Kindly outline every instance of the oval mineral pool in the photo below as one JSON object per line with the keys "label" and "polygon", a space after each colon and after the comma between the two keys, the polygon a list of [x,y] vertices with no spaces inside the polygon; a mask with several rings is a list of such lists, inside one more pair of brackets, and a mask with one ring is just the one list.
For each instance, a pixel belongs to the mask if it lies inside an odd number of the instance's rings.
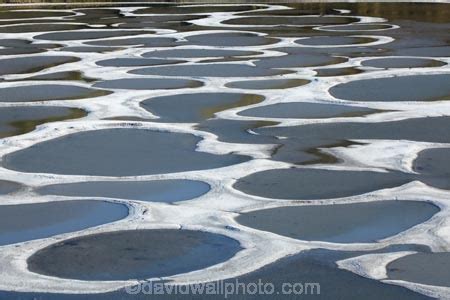
{"label": "oval mineral pool", "polygon": [[4,205],[0,205],[0,245],[16,243],[36,239],[44,238],[59,234],[81,230],[90,227],[96,226],[115,221],[125,218],[128,214],[128,209],[125,205],[101,201],[83,200],[72,200],[68,201],[64,201],[28,204]]}
{"label": "oval mineral pool", "polygon": [[[15,39],[0,39],[0,55],[11,55],[30,54],[44,52],[48,49],[56,48],[61,47],[61,45],[53,44],[34,44],[27,40]],[[6,64],[9,62],[5,60],[4,63]],[[18,57],[17,60],[23,59]]]}
{"label": "oval mineral pool", "polygon": [[190,14],[204,13],[223,12],[238,12],[257,9],[262,7],[251,5],[210,5],[206,6],[202,5],[188,5],[174,6],[170,5],[168,6],[164,5],[162,6],[157,6],[139,9],[134,11],[135,14],[183,14],[181,15]]}
{"label": "oval mineral pool", "polygon": [[196,145],[202,139],[191,134],[163,132],[141,129],[105,129],[76,133],[40,143],[28,148],[4,156],[3,165],[7,168],[24,172],[30,172],[79,175],[119,176],[146,175],[209,169],[227,166],[247,161],[250,157],[232,154],[218,155],[196,151]]}
{"label": "oval mineral pool", "polygon": [[238,113],[237,115],[266,118],[303,118],[310,119],[321,118],[344,117],[362,116],[376,112],[377,111],[368,108],[347,106],[346,105],[326,104],[301,102],[293,102],[289,103],[281,103],[251,108]]}
{"label": "oval mineral pool", "polygon": [[315,77],[331,77],[346,76],[359,74],[364,72],[364,71],[354,67],[348,67],[344,68],[325,68],[317,69],[313,70],[317,73]]}
{"label": "oval mineral pool", "polygon": [[242,225],[260,230],[267,231],[297,239],[343,243],[367,243],[372,242],[395,235],[427,220],[440,210],[437,207],[427,202],[411,201],[377,201],[376,202],[309,206],[290,206],[254,211],[242,214],[235,219]]}
{"label": "oval mineral pool", "polygon": [[115,58],[111,59],[103,60],[95,62],[97,66],[111,67],[124,67],[145,66],[152,66],[172,64],[180,63],[185,61],[177,60],[158,59],[136,58]]}
{"label": "oval mineral pool", "polygon": [[210,77],[252,77],[271,76],[292,73],[292,71],[263,68],[239,64],[203,64],[185,65],[173,66],[153,67],[145,68],[129,71],[130,74],[145,75],[174,76]]}
{"label": "oval mineral pool", "polygon": [[327,55],[319,54],[288,54],[282,56],[263,58],[255,62],[255,66],[266,68],[295,68],[304,67],[319,66],[336,64],[346,62],[347,59],[340,57],[335,57]]}
{"label": "oval mineral pool", "polygon": [[439,176],[443,176],[450,177],[450,170],[448,169],[450,157],[450,148],[433,148],[424,150],[418,153],[417,157],[413,163],[413,170],[421,174]]}
{"label": "oval mineral pool", "polygon": [[409,56],[416,56],[437,57],[446,57],[450,56],[450,46],[434,46],[430,47],[424,47],[404,48],[396,50],[395,53],[396,55]]}
{"label": "oval mineral pool", "polygon": [[[160,121],[169,122],[177,122],[196,123],[214,117],[215,113],[229,109],[258,103],[264,100],[263,96],[252,94],[226,93],[194,93],[190,94],[183,94],[159,97],[151,98],[142,102],[141,106],[156,115],[161,117]],[[177,106],[176,110],[172,109]]]}
{"label": "oval mineral pool", "polygon": [[299,26],[308,25],[325,25],[346,24],[357,21],[360,19],[353,17],[323,16],[285,16],[281,17],[271,16],[263,16],[259,17],[250,17],[234,18],[223,22],[224,24],[243,25],[265,25],[270,26],[291,25],[289,26],[295,25]]}
{"label": "oval mineral pool", "polygon": [[439,75],[417,75],[380,78],[357,80],[334,86],[329,91],[334,97],[354,101],[422,101],[445,100],[450,99],[450,75],[448,74],[441,74]]}
{"label": "oval mineral pool", "polygon": [[42,32],[61,31],[76,30],[89,28],[85,25],[66,24],[50,23],[41,23],[43,24],[36,23],[33,24],[21,24],[12,26],[0,27],[0,32],[5,33],[15,33],[38,32]]}
{"label": "oval mineral pool", "polygon": [[37,192],[44,195],[56,195],[86,197],[98,197],[137,200],[153,202],[174,202],[192,199],[200,196],[206,193],[210,190],[210,186],[206,183],[200,181],[188,180],[183,180],[164,180],[142,181],[107,181],[85,182],[49,185],[39,188]]}
{"label": "oval mineral pool", "polygon": [[362,37],[340,36],[320,36],[316,37],[312,37],[304,39],[301,39],[294,41],[298,44],[306,46],[350,46],[369,43],[377,41],[377,39],[373,38]]}
{"label": "oval mineral pool", "polygon": [[143,28],[141,29],[149,28],[162,27],[164,28],[174,26],[182,26],[185,22],[205,18],[208,16],[204,15],[166,15],[162,15],[140,16],[134,16],[130,18],[121,18],[120,21],[124,23],[116,24],[117,28],[138,29]]}
{"label": "oval mineral pool", "polygon": [[238,50],[216,49],[172,49],[168,50],[158,50],[147,52],[142,55],[143,57],[162,58],[192,58],[215,57],[227,57],[244,56],[248,56],[257,54],[261,54],[259,52]]}
{"label": "oval mineral pool", "polygon": [[65,120],[79,118],[86,116],[86,112],[80,109],[61,107],[30,106],[29,106],[23,107],[4,107],[0,108],[0,138],[27,133],[34,130],[37,126],[45,123]]}
{"label": "oval mineral pool", "polygon": [[226,46],[231,47],[254,46],[272,44],[278,42],[278,39],[265,37],[253,33],[241,32],[221,32],[217,33],[212,33],[193,35],[186,37],[188,44],[192,45],[207,46]]}
{"label": "oval mineral pool", "polygon": [[0,19],[23,19],[40,18],[44,18],[61,17],[70,16],[74,15],[74,12],[65,11],[61,11],[55,10],[56,11],[42,10],[9,10],[7,9],[0,12]]}
{"label": "oval mineral pool", "polygon": [[65,47],[61,48],[61,51],[79,53],[106,53],[121,50],[123,49],[118,47],[97,46],[71,46],[69,47]]}
{"label": "oval mineral pool", "polygon": [[217,136],[218,140],[229,143],[256,144],[276,144],[276,138],[250,133],[250,132],[260,127],[276,125],[276,122],[266,121],[251,121],[231,120],[215,118],[206,120],[195,126],[195,128],[204,131],[210,132]]}
{"label": "oval mineral pool", "polygon": [[[400,286],[387,284],[360,276],[349,271],[338,268],[335,261],[353,257],[359,254],[351,251],[342,252],[318,249],[309,251],[303,251],[299,254],[285,257],[247,274],[222,281],[206,282],[203,287],[211,287],[210,293],[218,293],[222,282],[226,286],[236,285],[236,281],[242,286],[249,287],[249,291],[255,291],[254,285],[261,281],[264,290],[265,283],[271,283],[276,287],[280,287],[287,283],[295,283],[296,294],[303,291],[313,298],[320,299],[354,299],[379,300],[381,294],[384,300],[396,300],[400,299],[417,300],[429,300],[433,299]],[[135,300],[137,296],[126,291],[142,291],[143,283],[139,284],[140,289],[136,286],[130,289],[98,294],[79,294],[7,292],[1,290],[0,297],[7,299],[23,300],[31,297],[49,300],[69,300],[80,297],[84,300]],[[271,294],[267,297],[259,295],[252,295],[248,294],[233,296],[232,299],[248,300],[253,299],[290,299],[286,297],[275,297]],[[144,290],[156,292],[164,289],[176,289],[170,283],[163,285],[161,281]],[[180,286],[178,291],[191,291],[192,286]],[[191,299],[191,293],[186,296],[182,295],[176,299]],[[203,295],[202,299],[217,299],[213,296],[209,297]],[[161,298],[174,299],[173,295]],[[270,285],[266,285],[266,290],[271,291]]]}
{"label": "oval mineral pool", "polygon": [[104,90],[94,89],[79,86],[60,84],[62,85],[52,84],[41,84],[37,85],[31,85],[0,88],[0,93],[2,96],[0,102],[32,102],[39,101],[62,100],[67,100],[89,98],[97,97],[111,94],[112,92]]}
{"label": "oval mineral pool", "polygon": [[222,235],[205,232],[187,230],[156,229],[152,230],[135,230],[111,232],[78,237],[52,245],[37,252],[28,259],[28,267],[30,271],[50,276],[83,280],[117,280],[140,279],[169,276],[201,269],[226,261],[236,254],[241,248],[239,243],[235,240]]}
{"label": "oval mineral pool", "polygon": [[450,189],[450,170],[448,169],[450,157],[450,149],[446,148],[436,148],[432,149],[427,149],[422,151],[418,153],[417,157],[413,163],[413,170],[420,174],[418,179],[429,185],[439,188],[444,189]]}
{"label": "oval mineral pool", "polygon": [[259,80],[237,81],[228,83],[224,86],[231,88],[248,89],[254,90],[267,89],[285,89],[289,88],[298,87],[310,83],[310,81],[305,79],[274,79],[272,80]]}
{"label": "oval mineral pool", "polygon": [[258,134],[270,136],[284,137],[297,140],[300,142],[310,140],[347,140],[370,139],[403,140],[421,141],[425,142],[446,143],[450,143],[450,135],[447,134],[447,129],[450,124],[450,117],[427,117],[425,118],[415,118],[396,121],[391,121],[371,123],[353,122],[324,123],[308,124],[298,126],[270,127],[257,128],[253,130]]}
{"label": "oval mineral pool", "polygon": [[383,173],[367,171],[346,171],[315,169],[301,169],[294,168],[290,169],[276,169],[254,173],[245,177],[238,179],[233,186],[236,189],[249,194],[258,196],[283,200],[310,200],[336,198],[352,196],[366,193],[382,189],[397,187],[412,181],[414,178],[403,173]]}
{"label": "oval mineral pool", "polygon": [[101,40],[91,41],[84,43],[88,45],[99,46],[132,46],[155,47],[171,47],[176,45],[176,39],[172,38],[162,37],[136,37],[132,38],[115,39]]}
{"label": "oval mineral pool", "polygon": [[79,61],[79,58],[68,56],[35,56],[31,57],[23,57],[3,59],[0,60],[0,75],[16,74],[31,73],[39,71],[48,68],[63,64],[68,63]]}
{"label": "oval mineral pool", "polygon": [[374,23],[372,24],[354,24],[346,25],[332,26],[328,26],[323,28],[319,28],[319,30],[336,31],[358,31],[356,32],[363,31],[377,31],[391,29],[393,25],[387,24],[378,24]]}
{"label": "oval mineral pool", "polygon": [[82,72],[76,71],[61,71],[63,72],[48,73],[40,75],[37,75],[25,78],[19,80],[42,81],[56,81],[60,80],[69,81],[80,81],[86,83],[96,81],[96,79],[85,76]]}
{"label": "oval mineral pool", "polygon": [[394,280],[399,280],[417,283],[421,284],[446,287],[450,287],[450,253],[446,252],[442,252],[440,253],[418,253],[405,256],[395,260],[387,265],[387,274],[389,279]]}
{"label": "oval mineral pool", "polygon": [[194,80],[182,79],[173,79],[147,78],[128,78],[124,79],[108,80],[95,83],[94,87],[113,89],[138,90],[171,89],[196,88],[202,86],[203,82]]}
{"label": "oval mineral pool", "polygon": [[392,58],[384,58],[372,59],[366,60],[361,63],[364,67],[365,66],[380,68],[412,68],[435,67],[439,67],[447,64],[443,62],[438,60],[431,59],[415,58],[390,57]]}
{"label": "oval mineral pool", "polygon": [[106,30],[85,30],[75,31],[61,32],[47,33],[40,35],[35,36],[34,39],[49,40],[62,41],[81,40],[85,40],[107,38],[136,35],[147,34],[151,34],[155,31],[143,31],[112,30],[108,29]]}
{"label": "oval mineral pool", "polygon": [[[299,294],[300,290],[305,297],[276,296],[270,295],[267,299],[317,299],[325,300],[330,299],[354,299],[379,300],[380,294],[383,300],[397,300],[401,299],[416,300],[430,300],[432,299],[399,286],[388,284],[384,284],[378,281],[369,279],[337,267],[335,261],[358,255],[354,252],[342,252],[317,249],[318,250],[303,251],[299,254],[294,255],[290,255],[252,272],[239,277],[225,280],[225,284],[236,284],[237,281],[244,286],[252,286],[259,282],[266,283],[270,283],[277,287],[288,286],[286,283],[295,283],[296,290]],[[252,297],[246,295],[235,299],[266,299],[259,295]]]}

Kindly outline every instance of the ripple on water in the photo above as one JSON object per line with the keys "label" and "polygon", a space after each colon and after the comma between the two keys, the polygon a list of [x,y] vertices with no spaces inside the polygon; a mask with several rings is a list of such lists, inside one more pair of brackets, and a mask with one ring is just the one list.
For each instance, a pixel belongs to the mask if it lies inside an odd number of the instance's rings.
{"label": "ripple on water", "polygon": [[[263,96],[252,94],[226,93],[194,93],[190,94],[183,94],[166,96],[151,98],[142,102],[141,106],[156,115],[161,117],[160,121],[167,122],[177,122],[196,123],[214,117],[215,113],[229,109],[258,103],[264,100]],[[172,109],[177,106],[177,109]]]}
{"label": "ripple on water", "polygon": [[25,107],[4,107],[0,108],[0,138],[27,133],[34,130],[37,126],[45,123],[85,117],[87,113],[80,109],[61,107],[31,106],[27,106]]}
{"label": "ripple on water", "polygon": [[425,101],[446,100],[450,98],[450,74],[441,74],[439,75],[415,75],[357,80],[337,85],[333,87],[329,90],[332,96],[346,100],[359,101]]}
{"label": "ripple on water", "polygon": [[254,211],[242,214],[236,219],[240,224],[260,230],[267,231],[297,239],[343,243],[361,243],[374,242],[397,234],[427,220],[440,210],[437,207],[427,202],[411,201],[375,201],[377,202],[310,206],[297,206],[283,207]]}
{"label": "ripple on water", "polygon": [[68,240],[52,245],[37,252],[28,259],[28,267],[33,272],[47,275],[73,279],[88,280],[116,280],[139,279],[168,276],[197,270],[214,265],[227,260],[236,254],[241,248],[239,243],[235,240],[222,235],[205,232],[186,230],[155,229],[148,230],[118,231],[84,236]]}
{"label": "ripple on water", "polygon": [[[71,134],[52,140],[46,141],[8,155],[4,158],[3,165],[8,168],[25,172],[50,173],[76,175],[125,176],[156,174],[208,169],[222,167],[247,161],[250,157],[230,154],[224,155],[216,155],[203,152],[195,151],[197,143],[202,139],[191,134],[162,132],[143,129],[105,129]],[[46,164],[41,163],[46,160]]]}
{"label": "ripple on water", "polygon": [[[30,204],[0,205],[0,245],[4,245],[48,237],[62,233],[71,232],[119,220],[125,218],[128,214],[128,210],[125,205],[101,201],[83,200],[72,200],[70,201],[62,201]],[[20,223],[16,221],[20,219]]]}
{"label": "ripple on water", "polygon": [[206,193],[210,190],[210,186],[206,183],[200,181],[175,179],[175,180],[132,181],[115,181],[85,182],[50,185],[39,188],[37,192],[44,195],[56,195],[86,197],[98,197],[113,198],[137,200],[153,202],[174,202],[192,199],[200,196]]}
{"label": "ripple on water", "polygon": [[293,168],[291,169],[279,169],[257,172],[237,180],[233,187],[245,193],[262,197],[278,199],[289,199],[310,200],[336,198],[352,196],[366,193],[382,189],[397,187],[407,183],[413,180],[411,176],[403,173],[393,172],[384,173],[367,171],[348,171],[316,169],[303,169]]}

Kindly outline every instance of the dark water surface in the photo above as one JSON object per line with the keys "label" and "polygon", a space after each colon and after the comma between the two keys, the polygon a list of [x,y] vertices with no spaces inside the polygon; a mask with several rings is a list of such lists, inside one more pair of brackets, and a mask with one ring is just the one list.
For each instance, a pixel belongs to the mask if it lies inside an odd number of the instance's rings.
{"label": "dark water surface", "polygon": [[[346,243],[376,243],[429,220],[431,233],[442,229],[432,216],[440,211],[437,206],[418,197],[404,198],[393,192],[384,200],[368,198],[366,203],[337,204],[336,198],[361,195],[418,181],[437,189],[449,190],[449,146],[433,145],[417,154],[411,174],[388,168],[379,172],[346,170],[345,165],[329,170],[343,162],[339,156],[325,150],[337,147],[351,148],[376,139],[419,142],[450,143],[448,114],[445,104],[450,97],[448,67],[441,58],[450,56],[448,3],[292,3],[269,10],[262,4],[232,1],[232,5],[188,5],[184,3],[122,3],[103,1],[99,3],[72,3],[15,7],[0,6],[0,135],[1,165],[9,170],[0,171],[0,245],[5,245],[79,230],[123,219],[129,214],[126,205],[92,199],[113,198],[140,206],[144,215],[132,220],[129,228],[141,228],[139,222],[176,225],[182,229],[122,230],[113,226],[111,232],[60,240],[28,257],[28,267],[32,272],[76,280],[112,280],[168,276],[203,269],[229,260],[247,245],[225,236],[204,231],[191,231],[184,228],[227,229],[243,239],[273,241],[270,232],[294,239]],[[219,270],[230,277],[226,282],[272,282],[279,293],[282,282],[320,283],[320,294],[228,295],[227,299],[428,299],[419,293],[365,278],[338,268],[336,261],[365,254],[417,251],[388,265],[388,278],[448,287],[448,252],[433,253],[426,237],[368,252],[356,244],[352,253],[322,249],[300,252],[251,271],[253,256],[240,265],[250,272],[237,277],[224,266]],[[99,294],[52,294],[55,284],[42,277],[32,283],[50,293],[0,291],[0,299],[224,299],[224,295],[129,295],[124,290]],[[223,179],[241,192],[283,204],[279,207],[242,213],[242,200],[219,182]],[[209,205],[209,197],[218,197],[225,211],[236,213],[239,229],[230,226],[217,206]],[[69,129],[72,121],[85,130],[69,134],[40,125],[63,121]],[[38,129],[43,137],[59,136],[51,140],[29,141],[27,133]],[[33,197],[53,200],[55,196],[75,197],[64,201],[33,203]],[[185,131],[209,132],[217,137],[206,141]],[[296,119],[295,127],[271,122],[269,118]],[[174,208],[161,221],[154,207]],[[23,248],[15,245],[3,247],[7,258]],[[402,161],[404,151],[391,146],[392,155]],[[216,154],[199,151],[199,143],[217,150]],[[271,161],[235,153],[238,148]],[[11,290],[23,290],[27,283],[11,283]],[[391,118],[393,110],[404,110],[401,120]],[[175,128],[175,132],[143,129],[151,127]],[[275,165],[264,172],[256,167],[267,162]],[[213,192],[209,184],[198,180],[208,170],[206,181],[215,183]],[[260,153],[247,145],[263,147],[269,151]],[[304,207],[288,201],[309,200]],[[226,110],[240,110],[231,118]],[[437,190],[423,190],[431,198]],[[196,175],[169,174],[194,171]],[[90,174],[114,178],[89,178]],[[203,196],[198,202],[182,202]],[[368,22],[359,22],[361,16],[368,17]],[[40,101],[72,100],[61,103]],[[215,23],[210,14],[221,18]],[[145,119],[145,113],[158,117]],[[6,278],[11,270],[0,272]]]}

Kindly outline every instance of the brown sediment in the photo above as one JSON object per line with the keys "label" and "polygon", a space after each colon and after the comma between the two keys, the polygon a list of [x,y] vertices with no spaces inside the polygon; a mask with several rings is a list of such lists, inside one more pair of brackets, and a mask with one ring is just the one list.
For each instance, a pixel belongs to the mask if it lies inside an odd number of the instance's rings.
{"label": "brown sediment", "polygon": [[317,73],[316,76],[321,77],[326,77],[343,76],[354,75],[359,74],[364,72],[364,71],[355,67],[348,67],[344,68],[335,68],[317,69],[313,70]]}
{"label": "brown sediment", "polygon": [[[39,125],[47,123],[81,118],[86,116],[87,112],[83,110],[75,108],[67,108],[67,113],[53,116],[41,119],[37,119],[21,120],[20,119],[9,122],[8,124],[15,129],[11,130],[0,130],[0,138],[17,135],[24,134],[33,131]],[[16,110],[26,109],[28,108],[23,108],[17,107]],[[12,109],[10,108],[1,108],[0,111],[4,109]],[[29,107],[29,109],[33,109],[35,107]],[[57,107],[60,108],[65,108],[63,107]]]}

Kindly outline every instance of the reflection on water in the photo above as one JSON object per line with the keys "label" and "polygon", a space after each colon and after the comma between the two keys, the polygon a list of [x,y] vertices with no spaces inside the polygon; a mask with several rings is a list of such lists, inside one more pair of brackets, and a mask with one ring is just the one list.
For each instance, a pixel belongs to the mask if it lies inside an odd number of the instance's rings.
{"label": "reflection on water", "polygon": [[[320,15],[332,13],[336,13],[336,9],[349,9],[356,15],[379,17],[387,18],[391,21],[402,20],[411,20],[436,23],[447,23],[450,17],[450,13],[446,4],[440,3],[401,3],[369,2],[347,3],[329,3],[326,1],[312,1],[308,0],[301,3],[295,3],[298,1],[286,1],[262,0],[258,3],[278,3],[287,4],[292,7],[298,9],[301,13],[302,11],[313,12]],[[99,7],[107,5],[115,5],[114,3],[123,1],[117,1],[97,0],[94,2],[91,0],[28,0],[24,1],[18,0],[7,0],[3,3],[19,4],[26,3],[55,3],[55,6],[45,6],[45,8],[59,8],[63,5],[57,5],[57,3],[65,3],[64,7],[83,7],[87,5],[91,7]],[[226,3],[254,3],[254,1],[248,0],[207,0],[199,0],[195,3],[208,3],[212,4],[217,3],[221,4]],[[167,4],[157,5],[158,6],[164,6],[176,3],[193,3],[189,0],[163,0],[158,2]],[[244,6],[244,8],[252,9],[259,6]],[[142,1],[137,0],[125,1],[131,3]],[[73,3],[83,3],[83,5],[77,5]],[[163,9],[161,12],[166,13]],[[180,12],[185,14],[185,11]]]}

